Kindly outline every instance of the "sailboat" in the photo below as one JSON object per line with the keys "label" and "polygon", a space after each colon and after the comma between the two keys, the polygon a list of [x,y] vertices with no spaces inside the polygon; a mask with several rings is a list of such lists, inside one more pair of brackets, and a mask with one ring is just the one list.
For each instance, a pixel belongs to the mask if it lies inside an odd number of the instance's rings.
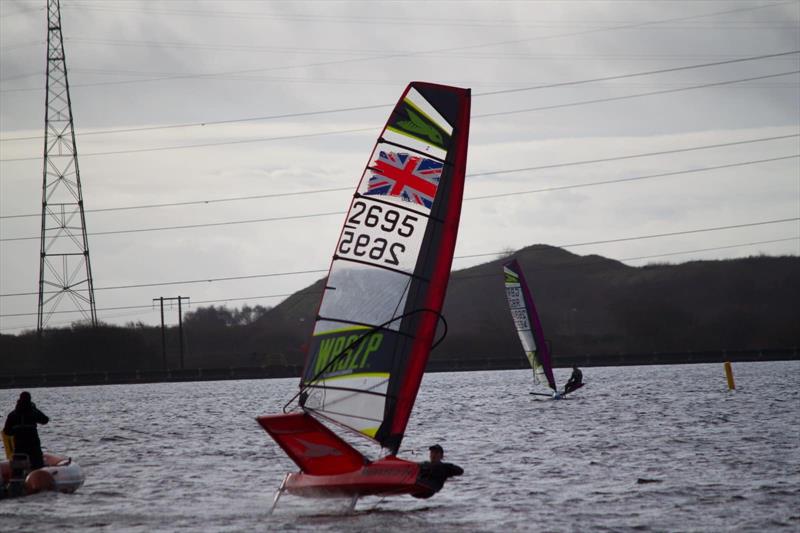
{"label": "sailboat", "polygon": [[513,259],[503,265],[506,296],[513,321],[520,339],[524,351],[529,361],[533,371],[534,390],[531,394],[556,398],[557,399],[579,388],[578,386],[569,391],[559,392],[553,374],[551,357],[548,346],[545,341],[542,326],[529,288],[517,259]]}
{"label": "sailboat", "polygon": [[[286,475],[274,498],[272,510],[283,492],[310,497],[349,496],[353,506],[359,496],[400,494],[427,497],[433,493],[420,474],[420,465],[397,457],[439,324],[455,246],[463,193],[470,114],[470,90],[422,82],[412,82],[405,89],[377,140],[352,199],[331,263],[297,394],[285,405],[282,414],[261,416],[256,419],[301,470]],[[359,435],[382,447],[380,458],[372,461],[342,438],[343,434]]]}

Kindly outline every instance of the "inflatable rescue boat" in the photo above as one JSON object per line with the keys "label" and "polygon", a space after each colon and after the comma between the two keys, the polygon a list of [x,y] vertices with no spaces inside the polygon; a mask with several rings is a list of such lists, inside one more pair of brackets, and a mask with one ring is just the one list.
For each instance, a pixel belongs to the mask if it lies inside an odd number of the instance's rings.
{"label": "inflatable rescue boat", "polygon": [[12,459],[0,462],[0,473],[2,477],[2,486],[0,486],[0,498],[23,496],[45,491],[55,491],[65,493],[75,492],[84,482],[85,478],[80,466],[71,459],[45,453],[43,454],[45,467],[30,471],[27,456],[15,455]]}

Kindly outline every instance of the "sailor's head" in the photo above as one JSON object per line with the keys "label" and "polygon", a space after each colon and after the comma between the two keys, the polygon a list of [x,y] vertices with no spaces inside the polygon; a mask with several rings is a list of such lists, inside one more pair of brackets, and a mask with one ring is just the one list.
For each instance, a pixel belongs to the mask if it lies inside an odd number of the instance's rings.
{"label": "sailor's head", "polygon": [[31,395],[28,391],[24,391],[22,392],[21,392],[18,400],[17,403],[18,406],[27,406],[31,404],[32,403],[31,399]]}
{"label": "sailor's head", "polygon": [[430,457],[430,462],[435,463],[439,462],[442,460],[444,453],[443,449],[440,445],[436,444],[429,447]]}

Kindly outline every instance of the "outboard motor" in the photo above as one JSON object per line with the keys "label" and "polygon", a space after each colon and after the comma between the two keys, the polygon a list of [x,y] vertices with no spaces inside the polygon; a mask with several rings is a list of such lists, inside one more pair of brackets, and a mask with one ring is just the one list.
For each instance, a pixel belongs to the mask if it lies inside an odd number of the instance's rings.
{"label": "outboard motor", "polygon": [[10,477],[8,485],[8,496],[13,497],[23,496],[25,492],[25,482],[27,475],[32,470],[28,454],[14,453],[10,461]]}

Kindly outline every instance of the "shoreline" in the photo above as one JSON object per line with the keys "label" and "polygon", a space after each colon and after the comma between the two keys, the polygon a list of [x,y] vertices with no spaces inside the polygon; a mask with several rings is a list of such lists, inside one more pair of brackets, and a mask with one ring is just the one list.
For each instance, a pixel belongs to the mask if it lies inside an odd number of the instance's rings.
{"label": "shoreline", "polygon": [[[303,366],[290,364],[249,367],[207,368],[157,370],[103,371],[88,372],[27,374],[17,376],[0,375],[0,389],[103,385],[211,381],[249,379],[267,379],[299,377]],[[796,347],[783,349],[741,350],[718,350],[714,351],[624,354],[579,354],[553,356],[554,368],[566,368],[575,365],[583,367],[695,364],[725,362],[744,362],[800,360],[800,350]],[[527,360],[523,356],[504,358],[486,356],[482,358],[448,359],[429,359],[425,372],[446,372],[523,369],[529,368]]]}

